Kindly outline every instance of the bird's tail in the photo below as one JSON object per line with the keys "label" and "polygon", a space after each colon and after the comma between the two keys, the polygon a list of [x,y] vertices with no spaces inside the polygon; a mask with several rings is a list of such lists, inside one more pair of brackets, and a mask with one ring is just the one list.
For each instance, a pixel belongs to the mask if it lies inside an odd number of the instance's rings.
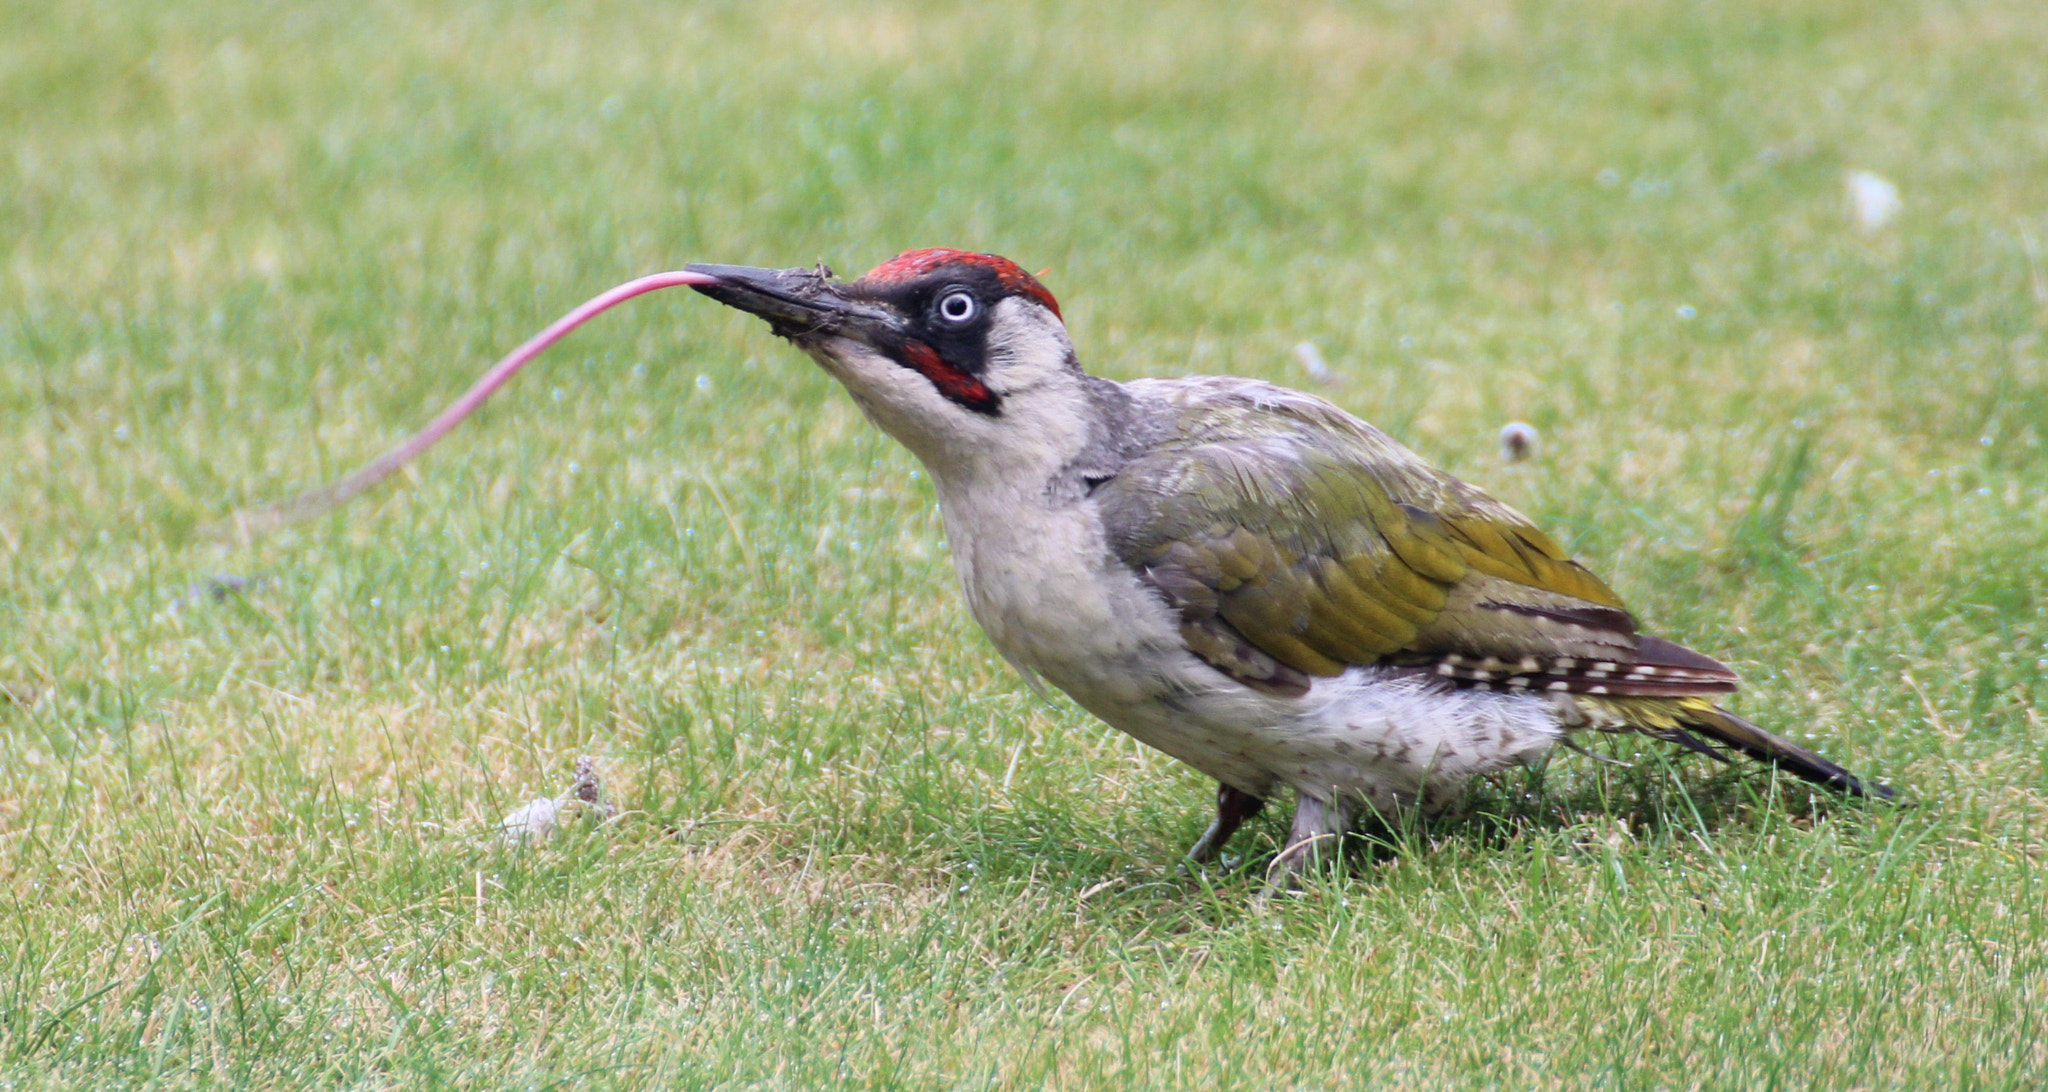
{"label": "bird's tail", "polygon": [[1887,800],[1894,799],[1895,791],[1886,786],[1863,781],[1848,771],[1815,753],[1703,700],[1694,699],[1683,704],[1681,731],[1672,737],[1676,741],[1697,747],[1700,738],[1729,747],[1759,761],[1767,762],[1804,780],[1854,796]]}

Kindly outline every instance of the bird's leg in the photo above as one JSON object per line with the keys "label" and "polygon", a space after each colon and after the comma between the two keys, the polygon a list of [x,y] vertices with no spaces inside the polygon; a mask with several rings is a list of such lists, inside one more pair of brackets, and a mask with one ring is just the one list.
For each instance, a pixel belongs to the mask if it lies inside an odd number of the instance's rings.
{"label": "bird's leg", "polygon": [[1340,799],[1323,800],[1297,790],[1297,808],[1287,844],[1268,870],[1276,886],[1284,886],[1295,877],[1308,871],[1320,862],[1333,858],[1344,834],[1349,831],[1356,814],[1354,806]]}
{"label": "bird's leg", "polygon": [[1228,841],[1245,821],[1257,815],[1265,805],[1264,799],[1242,791],[1227,784],[1219,783],[1217,792],[1216,815],[1208,829],[1188,852],[1187,859],[1190,864],[1209,864],[1218,858]]}

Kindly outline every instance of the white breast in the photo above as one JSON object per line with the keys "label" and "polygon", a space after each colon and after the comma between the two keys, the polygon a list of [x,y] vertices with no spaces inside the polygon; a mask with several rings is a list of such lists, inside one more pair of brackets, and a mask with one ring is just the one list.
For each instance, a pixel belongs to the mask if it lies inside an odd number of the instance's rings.
{"label": "white breast", "polygon": [[1134,699],[1155,689],[1132,677],[1153,661],[1180,651],[1177,627],[1165,605],[1149,594],[1109,550],[1100,522],[1088,504],[1050,508],[1040,490],[975,490],[969,495],[942,493],[942,510],[956,567],[970,610],[999,650],[1014,663],[1065,689],[1125,691]]}

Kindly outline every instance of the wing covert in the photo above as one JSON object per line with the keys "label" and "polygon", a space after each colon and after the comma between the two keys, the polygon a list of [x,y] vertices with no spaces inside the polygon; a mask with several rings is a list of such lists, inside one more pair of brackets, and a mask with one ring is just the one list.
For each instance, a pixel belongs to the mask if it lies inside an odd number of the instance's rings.
{"label": "wing covert", "polygon": [[1163,389],[1182,426],[1168,439],[1131,459],[1097,494],[1113,550],[1178,611],[1190,648],[1220,670],[1251,685],[1284,693],[1307,689],[1307,676],[1336,675],[1350,665],[1385,663],[1440,666],[1447,656],[1468,663],[1518,664],[1531,657],[1630,662],[1639,646],[1632,619],[1619,597],[1519,513],[1464,482],[1435,470],[1386,435],[1317,399],[1277,387],[1239,382],[1221,392],[1212,380],[1148,381],[1145,393]]}

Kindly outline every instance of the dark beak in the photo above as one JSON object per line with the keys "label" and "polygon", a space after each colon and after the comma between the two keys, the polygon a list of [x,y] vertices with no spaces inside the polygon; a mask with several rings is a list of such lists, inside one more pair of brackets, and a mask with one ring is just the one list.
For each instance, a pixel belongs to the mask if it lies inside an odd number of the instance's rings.
{"label": "dark beak", "polygon": [[719,302],[766,319],[775,334],[800,342],[832,336],[845,337],[878,347],[899,340],[900,320],[889,310],[849,297],[824,269],[773,269],[711,264],[691,264],[686,271],[716,277],[716,283],[692,286],[695,290]]}

